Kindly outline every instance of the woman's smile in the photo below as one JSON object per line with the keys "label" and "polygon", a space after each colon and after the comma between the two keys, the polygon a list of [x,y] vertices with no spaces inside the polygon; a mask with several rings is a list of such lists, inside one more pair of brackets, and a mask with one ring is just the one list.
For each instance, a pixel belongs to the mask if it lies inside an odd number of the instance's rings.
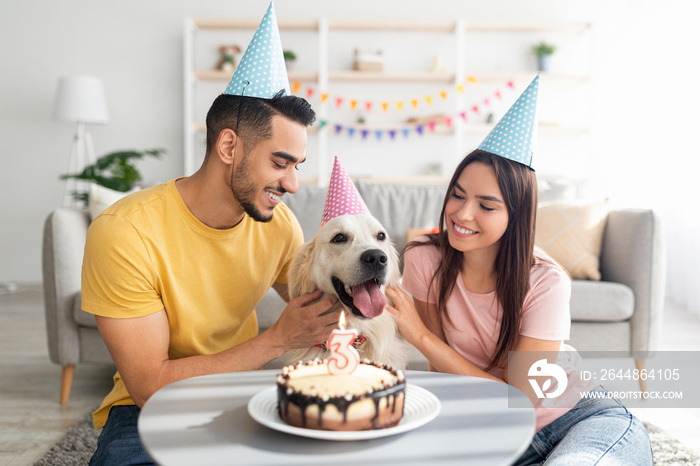
{"label": "woman's smile", "polygon": [[472,236],[478,234],[478,232],[470,229],[466,227],[464,227],[453,221],[452,223],[454,232],[455,232],[456,236],[464,238]]}

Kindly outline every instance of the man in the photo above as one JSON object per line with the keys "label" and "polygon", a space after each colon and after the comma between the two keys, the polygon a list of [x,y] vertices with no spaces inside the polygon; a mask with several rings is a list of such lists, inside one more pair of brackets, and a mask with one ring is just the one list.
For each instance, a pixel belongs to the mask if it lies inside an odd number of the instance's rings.
{"label": "man", "polygon": [[[94,220],[88,231],[82,275],[82,308],[96,315],[98,328],[118,368],[113,389],[94,414],[95,427],[104,427],[91,464],[142,464],[151,462],[138,438],[137,421],[140,408],[157,389],[178,380],[211,373],[255,370],[292,348],[305,347],[327,339],[340,317],[335,298],[320,300],[320,291],[289,301],[286,291],[287,267],[304,236],[295,216],[279,199],[298,190],[296,170],[305,159],[306,129],[316,116],[306,100],[277,91],[271,98],[223,94],[214,101],[207,115],[207,151],[201,167],[195,174],[140,191],[119,201]],[[277,322],[259,336],[254,308],[271,286],[289,303]],[[241,94],[258,83],[252,78],[246,78]],[[282,90],[289,91],[285,73]],[[267,16],[275,12],[271,4]]]}

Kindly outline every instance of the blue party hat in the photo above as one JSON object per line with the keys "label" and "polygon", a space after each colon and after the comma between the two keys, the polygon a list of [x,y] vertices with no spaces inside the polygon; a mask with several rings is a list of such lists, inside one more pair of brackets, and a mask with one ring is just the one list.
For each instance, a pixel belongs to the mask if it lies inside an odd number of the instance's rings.
{"label": "blue party hat", "polygon": [[537,106],[540,75],[538,74],[525,90],[477,148],[525,165],[534,170],[532,162],[537,138]]}
{"label": "blue party hat", "polygon": [[271,1],[268,9],[238,65],[224,93],[232,95],[242,95],[261,98],[271,98],[283,89],[287,96],[291,94],[275,12],[274,6]]}

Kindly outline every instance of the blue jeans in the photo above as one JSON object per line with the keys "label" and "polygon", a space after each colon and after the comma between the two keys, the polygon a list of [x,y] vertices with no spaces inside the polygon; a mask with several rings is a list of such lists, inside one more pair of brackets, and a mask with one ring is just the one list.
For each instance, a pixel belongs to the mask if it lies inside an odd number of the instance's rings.
{"label": "blue jeans", "polygon": [[155,463],[146,452],[140,440],[137,427],[137,421],[141,409],[133,404],[128,406],[115,406],[110,409],[107,421],[98,439],[97,448],[90,462],[90,466],[133,465],[151,465]]}
{"label": "blue jeans", "polygon": [[[542,464],[547,466],[562,465],[653,465],[653,457],[650,439],[641,422],[628,411],[617,399],[581,399],[574,408],[536,433],[528,449],[513,465],[525,465]],[[606,391],[601,385],[592,391],[602,392]]]}

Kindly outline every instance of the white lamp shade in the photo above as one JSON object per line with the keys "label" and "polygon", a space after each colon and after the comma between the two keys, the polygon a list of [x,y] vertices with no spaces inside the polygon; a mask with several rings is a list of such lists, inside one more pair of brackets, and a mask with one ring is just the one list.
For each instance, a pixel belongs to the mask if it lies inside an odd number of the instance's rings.
{"label": "white lamp shade", "polygon": [[99,78],[87,76],[73,76],[71,77],[62,77],[59,81],[54,110],[55,117],[60,120],[84,123],[109,123],[109,117],[103,83]]}

